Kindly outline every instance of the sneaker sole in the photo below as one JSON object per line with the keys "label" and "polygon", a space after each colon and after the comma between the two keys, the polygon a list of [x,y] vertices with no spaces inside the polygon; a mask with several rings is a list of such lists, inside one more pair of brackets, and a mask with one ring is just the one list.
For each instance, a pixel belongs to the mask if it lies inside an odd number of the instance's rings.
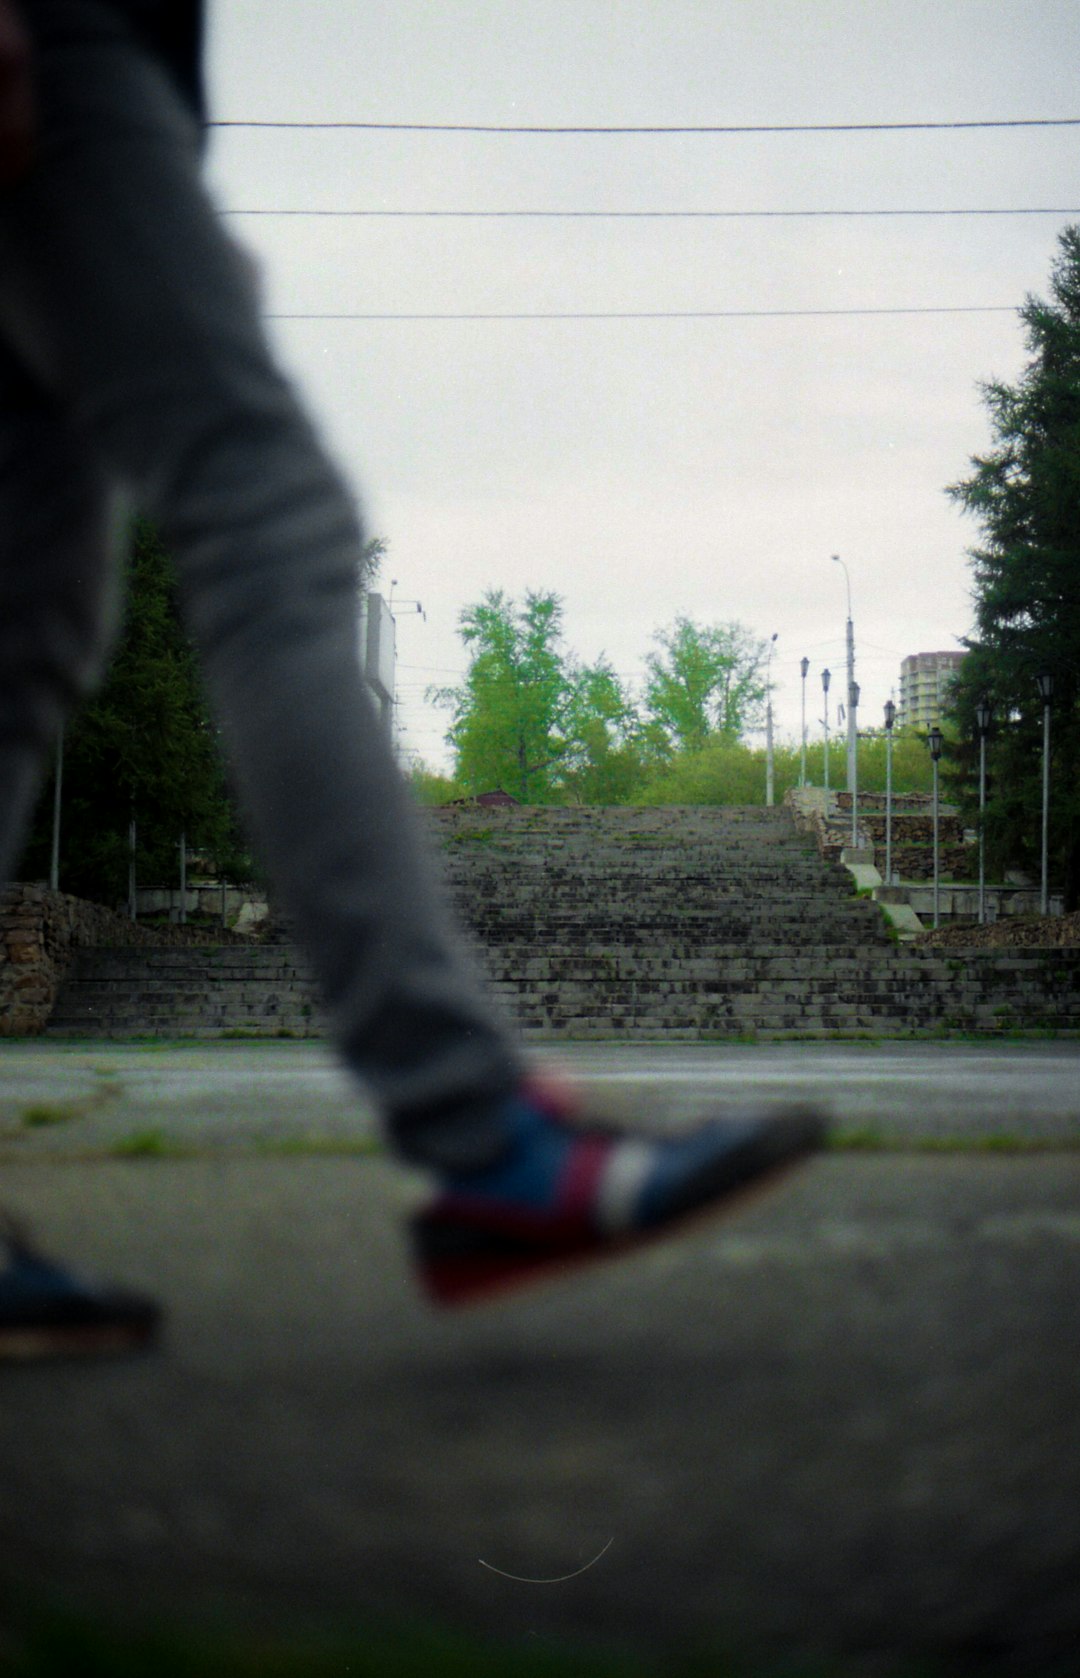
{"label": "sneaker sole", "polygon": [[752,1148],[740,1165],[745,1176],[722,1184],[656,1224],[615,1236],[591,1234],[578,1245],[544,1250],[507,1238],[502,1243],[487,1230],[478,1230],[475,1250],[467,1250],[468,1230],[458,1252],[437,1254],[423,1249],[441,1246],[447,1226],[436,1216],[423,1212],[411,1221],[418,1277],[429,1301],[441,1309],[460,1309],[487,1304],[497,1297],[569,1274],[589,1266],[612,1262],[666,1239],[686,1233],[697,1226],[743,1211],[780,1187],[785,1178],[822,1148],[827,1130],[825,1118],[816,1109],[789,1109],[761,1136],[761,1153],[755,1161]]}
{"label": "sneaker sole", "polygon": [[0,1330],[0,1362],[25,1363],[57,1359],[103,1357],[130,1354],[149,1349],[156,1339],[158,1323],[153,1320],[137,1323],[30,1325]]}

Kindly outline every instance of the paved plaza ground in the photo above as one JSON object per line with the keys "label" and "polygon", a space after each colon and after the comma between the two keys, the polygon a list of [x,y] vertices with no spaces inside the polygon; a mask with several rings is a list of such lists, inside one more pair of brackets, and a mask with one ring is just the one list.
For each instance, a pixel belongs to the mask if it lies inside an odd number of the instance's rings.
{"label": "paved plaza ground", "polygon": [[770,1200],[637,1258],[458,1319],[435,1316],[412,1290],[402,1219],[424,1187],[373,1150],[374,1124],[319,1044],[148,1045],[11,1043],[0,1048],[0,1203],[31,1220],[49,1246],[160,1294],[170,1315],[161,1351],[148,1359],[0,1371],[0,1606],[12,1624],[30,1601],[66,1601],[131,1620],[150,1610],[250,1624],[366,1622],[372,1615],[437,1623],[521,1646],[546,1637],[667,1657],[702,1648],[742,1650],[747,1661],[841,1657],[852,1672],[886,1672],[893,1657],[929,1655],[964,1673],[1080,1671],[1080,1044],[1043,1043],[573,1048],[558,1053],[610,1111],[641,1112],[645,1095],[672,1124],[711,1103],[763,1092],[824,1100],[841,1142]]}

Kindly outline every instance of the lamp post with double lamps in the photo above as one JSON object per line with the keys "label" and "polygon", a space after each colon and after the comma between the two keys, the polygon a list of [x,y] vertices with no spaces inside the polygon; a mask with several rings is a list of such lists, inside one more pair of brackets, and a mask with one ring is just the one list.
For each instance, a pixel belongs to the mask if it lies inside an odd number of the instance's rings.
{"label": "lamp post with double lamps", "polygon": [[823,774],[824,796],[824,819],[828,821],[829,811],[829,702],[828,698],[831,676],[829,669],[825,667],[821,676],[824,700],[824,714],[823,718],[824,732],[824,751]]}
{"label": "lamp post with double lamps", "polygon": [[801,693],[801,750],[800,773],[800,788],[805,788],[806,784],[807,733],[806,716],[806,682],[810,664],[809,658],[804,656],[800,664],[802,684]]}
{"label": "lamp post with double lamps", "polygon": [[894,701],[890,698],[884,705],[884,719],[886,734],[886,842],[885,881],[886,885],[892,885],[892,750],[896,708]]}
{"label": "lamp post with double lamps", "polygon": [[1049,805],[1050,735],[1050,706],[1053,690],[1053,680],[1050,672],[1044,671],[1036,677],[1037,690],[1043,703],[1043,776],[1042,799],[1041,880],[1040,914],[1045,917],[1048,913],[1048,851]]}
{"label": "lamp post with double lamps", "polygon": [[935,931],[939,926],[939,762],[942,752],[943,736],[939,727],[935,724],[928,733],[927,741],[932,759],[933,771],[933,924]]}
{"label": "lamp post with double lamps", "polygon": [[991,708],[987,696],[983,695],[976,703],[975,712],[976,727],[979,739],[979,875],[978,920],[980,925],[985,924],[986,913],[985,894],[985,814],[986,792],[986,742],[991,720]]}

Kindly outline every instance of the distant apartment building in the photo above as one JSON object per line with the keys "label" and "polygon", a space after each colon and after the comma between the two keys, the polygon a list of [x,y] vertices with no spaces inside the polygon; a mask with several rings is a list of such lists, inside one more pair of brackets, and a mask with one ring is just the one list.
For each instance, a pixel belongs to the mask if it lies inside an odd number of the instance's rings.
{"label": "distant apartment building", "polygon": [[905,658],[901,665],[899,725],[927,731],[940,721],[947,691],[957,674],[966,654],[963,650],[918,653]]}

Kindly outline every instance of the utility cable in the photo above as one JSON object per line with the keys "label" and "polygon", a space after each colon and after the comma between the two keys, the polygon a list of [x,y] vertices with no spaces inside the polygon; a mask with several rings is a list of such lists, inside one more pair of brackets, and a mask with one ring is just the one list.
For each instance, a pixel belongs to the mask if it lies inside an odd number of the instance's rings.
{"label": "utility cable", "polygon": [[273,320],[404,322],[645,321],[728,319],[843,318],[885,316],[978,315],[996,313],[1016,313],[1017,305],[991,305],[837,308],[585,311],[339,311],[285,311],[268,313],[264,318]]}
{"label": "utility cable", "polygon": [[259,129],[480,134],[478,135],[606,136],[772,135],[779,134],[912,132],[1029,129],[1080,126],[1080,117],[982,120],[771,124],[621,125],[489,124],[270,119],[215,119],[207,126],[220,129]]}
{"label": "utility cable", "polygon": [[598,209],[549,209],[531,208],[499,209],[275,208],[223,208],[221,215],[233,217],[286,217],[376,219],[462,219],[485,220],[530,219],[681,220],[919,218],[1038,216],[1061,216],[1080,215],[1080,208],[1027,207],[1009,208],[780,209],[717,210],[713,209],[652,209],[630,210]]}

